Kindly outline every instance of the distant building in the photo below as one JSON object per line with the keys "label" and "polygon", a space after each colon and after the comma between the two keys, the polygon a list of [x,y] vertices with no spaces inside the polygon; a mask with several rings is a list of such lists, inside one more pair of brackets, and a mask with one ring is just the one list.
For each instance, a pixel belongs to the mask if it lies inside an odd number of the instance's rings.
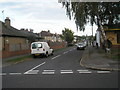
{"label": "distant building", "polygon": [[48,31],[41,31],[39,35],[39,37],[40,35],[42,39],[43,37],[43,41],[49,42],[47,41],[56,42],[62,42],[62,40],[59,34],[55,33],[55,34],[50,33],[49,29]]}

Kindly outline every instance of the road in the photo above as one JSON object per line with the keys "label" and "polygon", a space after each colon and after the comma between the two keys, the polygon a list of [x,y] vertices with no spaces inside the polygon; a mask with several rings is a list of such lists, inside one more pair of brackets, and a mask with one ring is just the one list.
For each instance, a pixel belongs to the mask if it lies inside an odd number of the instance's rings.
{"label": "road", "polygon": [[118,86],[118,72],[116,71],[101,71],[88,69],[80,66],[80,61],[84,50],[76,50],[76,47],[71,47],[61,50],[55,52],[53,56],[49,56],[48,58],[37,58],[27,61],[13,65],[5,67],[3,67],[3,71],[0,75],[2,76],[3,88],[117,88]]}

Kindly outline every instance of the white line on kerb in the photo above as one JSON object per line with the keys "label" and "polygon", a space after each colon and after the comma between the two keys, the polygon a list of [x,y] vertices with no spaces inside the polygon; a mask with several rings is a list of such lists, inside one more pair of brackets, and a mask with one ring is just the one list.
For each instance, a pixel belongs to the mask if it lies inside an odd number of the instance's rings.
{"label": "white line on kerb", "polygon": [[40,64],[29,70],[24,73],[25,74],[27,74],[33,70],[43,65],[44,64],[46,63],[44,62]]}
{"label": "white line on kerb", "polygon": [[61,56],[62,55],[58,55],[54,57],[53,56],[52,60],[56,58]]}
{"label": "white line on kerb", "polygon": [[97,71],[97,73],[110,73],[110,71]]}

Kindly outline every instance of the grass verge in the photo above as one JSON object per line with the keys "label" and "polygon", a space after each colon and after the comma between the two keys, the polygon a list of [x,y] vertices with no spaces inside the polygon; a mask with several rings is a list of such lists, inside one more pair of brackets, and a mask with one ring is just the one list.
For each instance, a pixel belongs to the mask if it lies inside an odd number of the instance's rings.
{"label": "grass verge", "polygon": [[116,48],[117,49],[114,48],[110,50],[112,51],[110,53],[106,53],[105,50],[101,49],[98,50],[98,53],[105,55],[105,57],[113,60],[117,60],[118,61],[119,60],[120,62],[120,49]]}
{"label": "grass verge", "polygon": [[10,59],[5,62],[13,62],[14,63],[19,62],[25,60],[29,58],[32,58],[32,55],[26,55],[28,56],[18,57],[20,58]]}

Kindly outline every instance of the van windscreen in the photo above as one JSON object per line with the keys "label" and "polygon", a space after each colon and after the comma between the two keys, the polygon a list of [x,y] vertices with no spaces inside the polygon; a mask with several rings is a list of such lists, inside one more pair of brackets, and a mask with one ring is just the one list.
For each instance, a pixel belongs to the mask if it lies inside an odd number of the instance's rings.
{"label": "van windscreen", "polygon": [[33,43],[32,45],[32,49],[41,48],[42,48],[42,44],[40,43]]}

